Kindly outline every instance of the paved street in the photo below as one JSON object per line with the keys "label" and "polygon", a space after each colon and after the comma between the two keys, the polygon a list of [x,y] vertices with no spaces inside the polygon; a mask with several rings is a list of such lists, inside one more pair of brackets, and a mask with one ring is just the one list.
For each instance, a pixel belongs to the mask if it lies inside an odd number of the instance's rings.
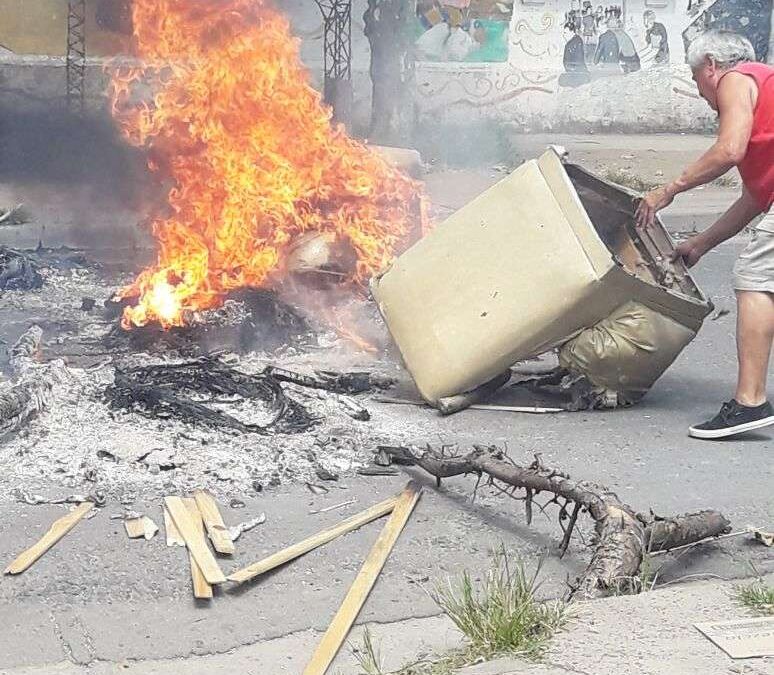
{"label": "paved street", "polygon": [[[150,542],[128,540],[121,521],[108,518],[121,507],[110,504],[92,520],[83,523],[23,576],[0,578],[0,675],[95,673],[129,672],[145,675],[188,671],[183,660],[143,667],[145,661],[224,653],[273,639],[273,662],[254,673],[298,673],[298,655],[306,653],[316,631],[324,631],[380,528],[378,522],[334,542],[244,588],[218,592],[210,607],[191,599],[187,555],[180,549],[166,549],[160,536]],[[744,243],[743,235],[709,254],[694,272],[698,284],[726,314],[705,324],[703,330],[641,404],[628,410],[543,416],[467,411],[446,419],[422,408],[370,403],[374,425],[401,429],[399,442],[506,445],[514,460],[528,462],[534,452],[542,453],[544,463],[583,478],[607,484],[636,509],[668,515],[708,508],[723,510],[738,530],[749,524],[771,529],[774,524],[774,442],[770,431],[720,443],[706,443],[687,438],[686,427],[710,415],[733,394],[735,367],[734,334],[735,307],[729,279],[735,256]],[[338,486],[326,495],[312,495],[303,484],[287,484],[255,494],[238,495],[246,507],[223,510],[228,525],[265,512],[267,523],[241,537],[233,563],[223,563],[228,572],[294,542],[399,490],[410,476],[419,476],[426,486],[424,495],[358,621],[382,624],[437,616],[440,612],[425,590],[466,568],[477,578],[488,566],[492,550],[503,544],[530,562],[546,554],[544,593],[557,597],[584,567],[587,551],[578,539],[562,561],[555,556],[561,533],[555,523],[537,515],[534,528],[526,528],[522,505],[483,488],[472,503],[473,477],[445,481],[440,490],[420,474],[406,469],[400,475],[383,477],[342,476]],[[774,571],[772,551],[741,538],[695,548],[682,556],[665,557],[660,581],[671,583],[687,575],[750,576],[750,560],[763,572]],[[6,501],[0,505],[0,560],[7,561],[41,534],[63,507],[22,505]],[[502,175],[495,170],[434,170],[427,186],[435,206],[452,211]],[[681,197],[664,218],[672,232],[683,232],[707,225],[734,197],[734,189],[715,187]],[[682,151],[670,154],[663,167],[648,167],[651,172],[676,170],[675,163],[707,144],[707,138],[688,138]],[[160,496],[132,506],[161,523]],[[701,672],[727,672],[730,661],[718,650],[702,662],[718,670]],[[60,234],[49,225],[46,244],[66,243],[73,224],[64,222]],[[621,154],[648,152],[642,136],[633,143],[620,136]],[[433,649],[453,644],[455,637],[439,622],[440,637],[434,638]],[[416,636],[399,643],[408,661],[422,646]],[[546,137],[524,139],[525,154],[538,152]],[[673,148],[680,138],[658,137],[648,148]],[[555,139],[580,153],[586,138]],[[351,499],[354,505],[325,513],[309,513]],[[36,234],[15,232],[14,245]],[[593,153],[575,158],[594,165]],[[252,672],[211,668],[210,673]],[[340,663],[352,660],[345,652]]]}

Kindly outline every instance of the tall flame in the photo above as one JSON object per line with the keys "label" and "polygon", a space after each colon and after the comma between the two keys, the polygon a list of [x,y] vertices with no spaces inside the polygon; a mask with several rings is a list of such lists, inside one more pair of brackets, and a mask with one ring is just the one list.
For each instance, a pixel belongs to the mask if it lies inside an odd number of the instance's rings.
{"label": "tall flame", "polygon": [[158,261],[121,292],[122,298],[137,297],[137,304],[126,308],[122,323],[126,329],[156,321],[165,327],[182,325],[185,313],[218,306],[230,289],[264,285],[279,266],[289,244],[306,231],[330,232],[353,247],[358,260],[352,281],[362,282],[388,263],[411,229],[422,188],[386,163],[375,151],[347,136],[342,127],[331,125],[331,113],[311,86],[286,20],[263,0],[133,0],[134,54],[141,65],[117,68],[111,74],[112,113],[128,142],[147,149],[151,167],[170,181],[167,212],[152,223],[159,248]]}

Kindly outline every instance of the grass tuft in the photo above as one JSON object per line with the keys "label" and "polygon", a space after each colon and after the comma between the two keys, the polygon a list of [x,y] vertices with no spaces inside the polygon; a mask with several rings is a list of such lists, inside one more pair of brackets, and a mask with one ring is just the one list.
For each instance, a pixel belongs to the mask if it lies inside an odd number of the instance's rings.
{"label": "grass tuft", "polygon": [[736,588],[736,597],[739,602],[750,609],[758,613],[766,615],[774,615],[774,586],[767,585],[761,578],[753,582]]}
{"label": "grass tuft", "polygon": [[464,635],[467,643],[464,648],[438,657],[415,662],[391,673],[385,672],[378,652],[367,629],[364,634],[362,646],[353,651],[364,675],[451,675],[460,668],[504,655],[536,658],[543,652],[554,633],[566,623],[569,612],[567,603],[558,601],[546,602],[538,600],[536,595],[540,587],[541,561],[532,575],[528,572],[522,561],[513,562],[502,546],[495,556],[492,566],[477,589],[467,571],[456,581],[449,580],[430,595]]}
{"label": "grass tuft", "polygon": [[542,560],[533,574],[528,573],[522,561],[511,562],[505,549],[501,548],[497,553],[492,567],[487,574],[479,589],[475,589],[469,573],[465,572],[456,584],[450,581],[435,590],[434,599],[468,640],[471,652],[476,658],[486,660],[498,654],[515,654],[531,657],[539,655],[553,635],[566,621],[567,605],[559,602],[541,602],[535,597],[540,585],[539,578],[542,566]]}
{"label": "grass tuft", "polygon": [[383,668],[381,654],[373,641],[371,633],[367,626],[363,631],[362,643],[360,647],[352,646],[352,652],[359,666],[362,671],[362,675],[386,675]]}

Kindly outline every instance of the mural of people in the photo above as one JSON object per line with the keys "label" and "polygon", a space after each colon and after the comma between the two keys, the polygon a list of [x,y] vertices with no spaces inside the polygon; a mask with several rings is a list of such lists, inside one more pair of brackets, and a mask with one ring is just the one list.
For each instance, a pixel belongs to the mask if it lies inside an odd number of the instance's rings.
{"label": "mural of people", "polygon": [[496,0],[417,0],[417,36],[414,53],[417,59],[433,61],[501,62],[508,59],[508,31],[513,5]]}
{"label": "mural of people", "polygon": [[648,46],[655,51],[654,64],[661,65],[668,64],[670,60],[669,46],[668,41],[668,34],[664,25],[656,21],[656,16],[654,10],[646,10],[643,15],[644,26],[646,30],[645,41]]}
{"label": "mural of people", "polygon": [[584,42],[580,35],[578,26],[575,21],[570,20],[566,22],[563,29],[566,42],[564,50],[563,62],[565,70],[559,78],[558,86],[566,86],[570,87],[577,86],[589,82],[590,78],[586,62]]}

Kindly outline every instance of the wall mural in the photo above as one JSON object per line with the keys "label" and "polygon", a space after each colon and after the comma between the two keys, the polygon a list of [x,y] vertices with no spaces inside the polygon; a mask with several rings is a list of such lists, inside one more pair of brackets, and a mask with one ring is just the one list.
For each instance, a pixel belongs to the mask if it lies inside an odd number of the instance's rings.
{"label": "wall mural", "polygon": [[[626,14],[622,6],[594,7],[589,0],[584,0],[581,7],[572,7],[565,13],[563,24],[564,49],[562,62],[564,71],[557,82],[563,87],[578,87],[601,77],[630,74],[643,69],[650,69],[685,63],[685,51],[692,40],[705,31],[711,29],[731,30],[745,35],[752,43],[760,60],[767,58],[771,27],[772,0],[687,0],[687,4],[672,12],[649,9],[638,15]],[[683,48],[678,55],[670,51],[671,32],[678,41],[671,46],[678,49],[682,35]]]}
{"label": "wall mural", "polygon": [[635,27],[632,16],[626,17],[621,5],[603,6],[599,5],[594,9],[590,0],[585,0],[581,9],[572,9],[564,15],[563,32],[565,43],[563,58],[564,73],[559,78],[559,86],[572,87],[588,83],[596,77],[634,73],[644,68],[669,66],[671,60],[668,30],[653,9],[645,10],[640,19],[642,23],[640,27]]}
{"label": "wall mural", "polygon": [[513,0],[417,0],[415,56],[418,60],[444,62],[503,62],[508,60],[508,39],[510,21],[513,11]]}

